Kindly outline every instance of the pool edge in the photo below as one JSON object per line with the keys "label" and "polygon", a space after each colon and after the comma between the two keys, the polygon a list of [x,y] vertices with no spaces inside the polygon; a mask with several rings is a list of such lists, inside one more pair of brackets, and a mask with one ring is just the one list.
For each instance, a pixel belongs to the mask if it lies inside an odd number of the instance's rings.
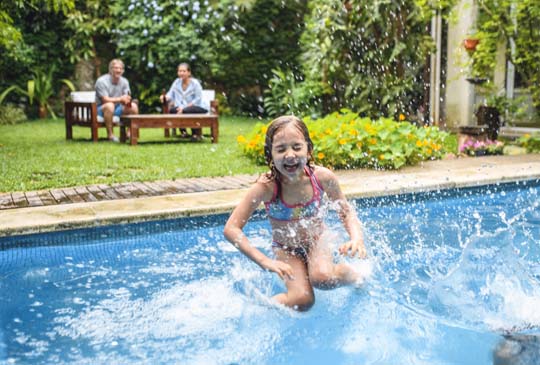
{"label": "pool edge", "polygon": [[[238,203],[248,189],[236,189],[205,192],[157,196],[107,201],[12,209],[0,211],[0,237],[107,225],[225,213],[230,212]],[[415,193],[456,188],[478,187],[493,184],[540,179],[540,155],[527,155],[523,156],[508,156],[485,158],[471,158],[466,160],[434,161],[397,171],[379,171],[353,170],[336,172],[345,195],[351,199]]]}

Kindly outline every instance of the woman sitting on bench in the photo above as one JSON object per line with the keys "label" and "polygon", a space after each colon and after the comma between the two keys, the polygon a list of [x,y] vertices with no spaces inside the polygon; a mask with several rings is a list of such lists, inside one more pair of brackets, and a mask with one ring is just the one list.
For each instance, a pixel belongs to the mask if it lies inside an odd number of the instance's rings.
{"label": "woman sitting on bench", "polygon": [[[191,76],[191,69],[188,63],[180,63],[177,68],[177,73],[178,77],[172,84],[169,90],[165,95],[161,95],[160,99],[162,103],[171,102],[172,106],[169,111],[172,114],[179,114],[206,113],[209,111],[202,106],[202,88],[200,82]],[[192,128],[192,140],[198,141],[202,140],[202,129],[198,129]],[[185,129],[180,130],[182,138],[188,136]]]}

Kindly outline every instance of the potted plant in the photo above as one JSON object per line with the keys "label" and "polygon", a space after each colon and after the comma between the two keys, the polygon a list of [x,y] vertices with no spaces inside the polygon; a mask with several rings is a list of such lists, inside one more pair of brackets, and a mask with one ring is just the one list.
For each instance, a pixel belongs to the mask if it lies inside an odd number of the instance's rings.
{"label": "potted plant", "polygon": [[470,53],[475,52],[476,48],[480,41],[476,31],[477,30],[473,29],[469,31],[467,35],[463,41],[463,47]]}

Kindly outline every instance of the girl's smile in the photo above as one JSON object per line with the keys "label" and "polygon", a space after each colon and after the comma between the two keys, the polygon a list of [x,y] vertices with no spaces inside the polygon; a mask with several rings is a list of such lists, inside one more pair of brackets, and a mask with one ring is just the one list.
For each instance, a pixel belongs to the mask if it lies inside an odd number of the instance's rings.
{"label": "girl's smile", "polygon": [[302,175],[308,160],[308,150],[306,141],[301,131],[293,125],[291,124],[286,126],[275,134],[272,145],[272,158],[275,166],[280,173],[290,179],[294,179]]}

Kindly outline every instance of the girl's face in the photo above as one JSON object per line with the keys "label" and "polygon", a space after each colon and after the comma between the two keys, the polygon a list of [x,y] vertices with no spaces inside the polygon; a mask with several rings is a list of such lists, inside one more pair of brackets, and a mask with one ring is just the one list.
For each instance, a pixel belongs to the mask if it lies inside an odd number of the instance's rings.
{"label": "girl's face", "polygon": [[179,66],[177,70],[177,74],[179,78],[184,80],[185,79],[189,77],[191,73],[190,72],[185,66]]}
{"label": "girl's face", "polygon": [[292,124],[289,124],[284,127],[275,133],[272,144],[272,159],[275,167],[281,175],[290,179],[295,179],[302,175],[308,160],[308,145],[301,131]]}

